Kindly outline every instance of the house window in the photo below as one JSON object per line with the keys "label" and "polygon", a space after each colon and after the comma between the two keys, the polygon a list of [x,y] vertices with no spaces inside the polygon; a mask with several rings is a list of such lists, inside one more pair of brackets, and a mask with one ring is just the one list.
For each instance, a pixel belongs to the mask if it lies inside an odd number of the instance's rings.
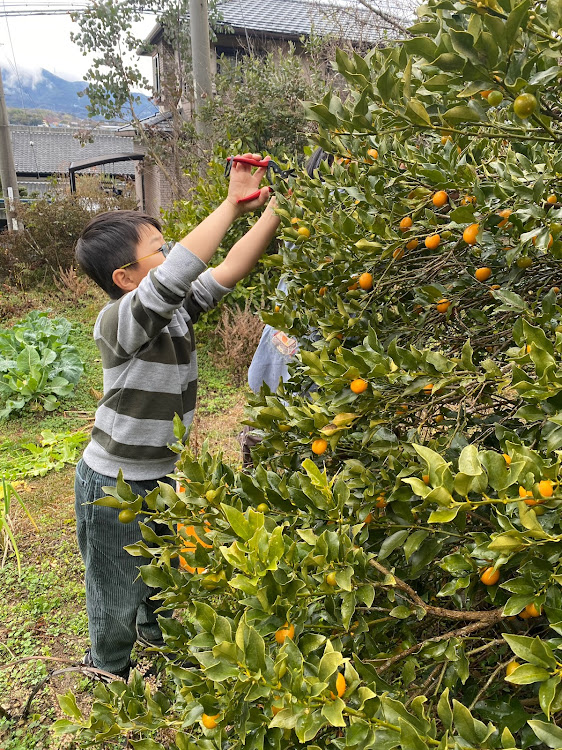
{"label": "house window", "polygon": [[223,47],[217,46],[215,49],[217,61],[217,73],[221,74],[226,74],[228,71],[233,69],[240,58],[244,56],[244,52],[239,49],[231,47]]}
{"label": "house window", "polygon": [[160,57],[158,53],[153,56],[152,60],[153,66],[153,84],[154,94],[156,95],[160,94],[161,90],[160,72]]}

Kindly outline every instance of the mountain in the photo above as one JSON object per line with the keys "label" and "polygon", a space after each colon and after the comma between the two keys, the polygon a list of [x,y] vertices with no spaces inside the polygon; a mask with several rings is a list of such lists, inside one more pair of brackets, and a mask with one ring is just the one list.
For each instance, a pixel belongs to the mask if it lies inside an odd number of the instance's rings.
{"label": "mountain", "polygon": [[[6,103],[8,107],[27,109],[44,109],[72,115],[80,119],[84,119],[88,117],[86,107],[89,101],[87,96],[79,97],[77,93],[86,89],[86,83],[82,81],[71,82],[57,76],[44,69],[33,72],[21,72],[17,78],[11,70],[2,69]],[[144,94],[137,94],[141,99],[137,114],[141,117],[147,117],[158,111]]]}

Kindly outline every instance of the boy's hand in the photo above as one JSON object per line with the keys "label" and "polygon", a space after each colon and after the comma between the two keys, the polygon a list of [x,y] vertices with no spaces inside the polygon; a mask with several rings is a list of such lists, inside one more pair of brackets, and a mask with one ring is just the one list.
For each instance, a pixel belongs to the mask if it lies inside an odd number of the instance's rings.
{"label": "boy's hand", "polygon": [[[237,201],[257,191],[262,180],[267,171],[265,167],[254,168],[251,165],[236,161],[233,158],[227,200],[234,205],[239,215],[254,210],[264,205],[270,197],[270,191],[268,186],[261,188],[259,196],[251,201],[239,203]],[[242,156],[250,158],[259,161],[263,160],[261,154],[253,154],[247,153]]]}

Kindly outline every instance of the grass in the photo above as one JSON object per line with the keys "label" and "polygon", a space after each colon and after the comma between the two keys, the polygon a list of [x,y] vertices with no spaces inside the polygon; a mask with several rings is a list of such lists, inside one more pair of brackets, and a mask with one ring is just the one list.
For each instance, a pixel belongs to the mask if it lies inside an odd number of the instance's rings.
{"label": "grass", "polygon": [[[77,673],[64,674],[49,681],[34,699],[28,716],[24,721],[19,717],[31,691],[58,662],[21,659],[38,656],[79,662],[88,642],[82,562],[79,555],[75,535],[73,480],[74,467],[66,465],[64,470],[29,479],[20,494],[39,526],[39,532],[35,531],[23,512],[16,508],[13,520],[22,560],[22,576],[18,577],[14,558],[9,558],[0,573],[0,750],[10,750],[73,747],[68,741],[53,738],[49,729],[54,719],[63,717],[55,696],[70,690],[77,694],[79,706],[87,711],[91,698],[92,683]],[[92,330],[98,311],[105,301],[101,293],[92,288],[83,299],[73,300],[49,288],[39,288],[28,294],[15,290],[7,290],[0,301],[0,326],[7,326],[25,316],[30,309],[47,309],[70,320],[75,327],[70,340],[78,349],[85,364],[85,371],[72,397],[64,400],[55,412],[28,411],[2,424],[2,443],[14,453],[22,443],[36,441],[42,431],[65,432],[90,428],[102,389],[102,373],[98,350],[92,340]],[[208,439],[213,450],[222,450],[226,459],[238,465],[240,450],[236,437],[241,428],[246,389],[235,384],[227,370],[217,369],[212,357],[217,345],[211,325],[197,325],[199,369],[199,393],[198,408],[191,435],[191,448],[197,453],[204,439]]]}

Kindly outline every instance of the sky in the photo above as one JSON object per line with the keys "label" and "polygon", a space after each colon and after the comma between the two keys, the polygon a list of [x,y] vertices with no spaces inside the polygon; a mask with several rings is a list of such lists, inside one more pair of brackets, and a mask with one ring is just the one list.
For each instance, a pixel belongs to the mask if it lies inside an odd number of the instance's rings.
{"label": "sky", "polygon": [[[91,58],[83,56],[78,46],[69,39],[72,30],[78,31],[77,25],[73,23],[68,15],[46,16],[11,16],[1,15],[4,9],[20,9],[26,6],[36,8],[54,5],[50,0],[35,0],[31,3],[21,0],[12,0],[8,3],[4,0],[0,4],[0,66],[15,73],[16,69],[21,77],[30,78],[37,81],[41,67],[68,81],[79,81],[83,79],[91,63]],[[141,37],[147,36],[154,25],[154,18],[147,17],[134,31]],[[139,64],[145,76],[150,80],[152,76],[150,58],[139,58]],[[71,2],[64,3],[65,7],[71,6]]]}

